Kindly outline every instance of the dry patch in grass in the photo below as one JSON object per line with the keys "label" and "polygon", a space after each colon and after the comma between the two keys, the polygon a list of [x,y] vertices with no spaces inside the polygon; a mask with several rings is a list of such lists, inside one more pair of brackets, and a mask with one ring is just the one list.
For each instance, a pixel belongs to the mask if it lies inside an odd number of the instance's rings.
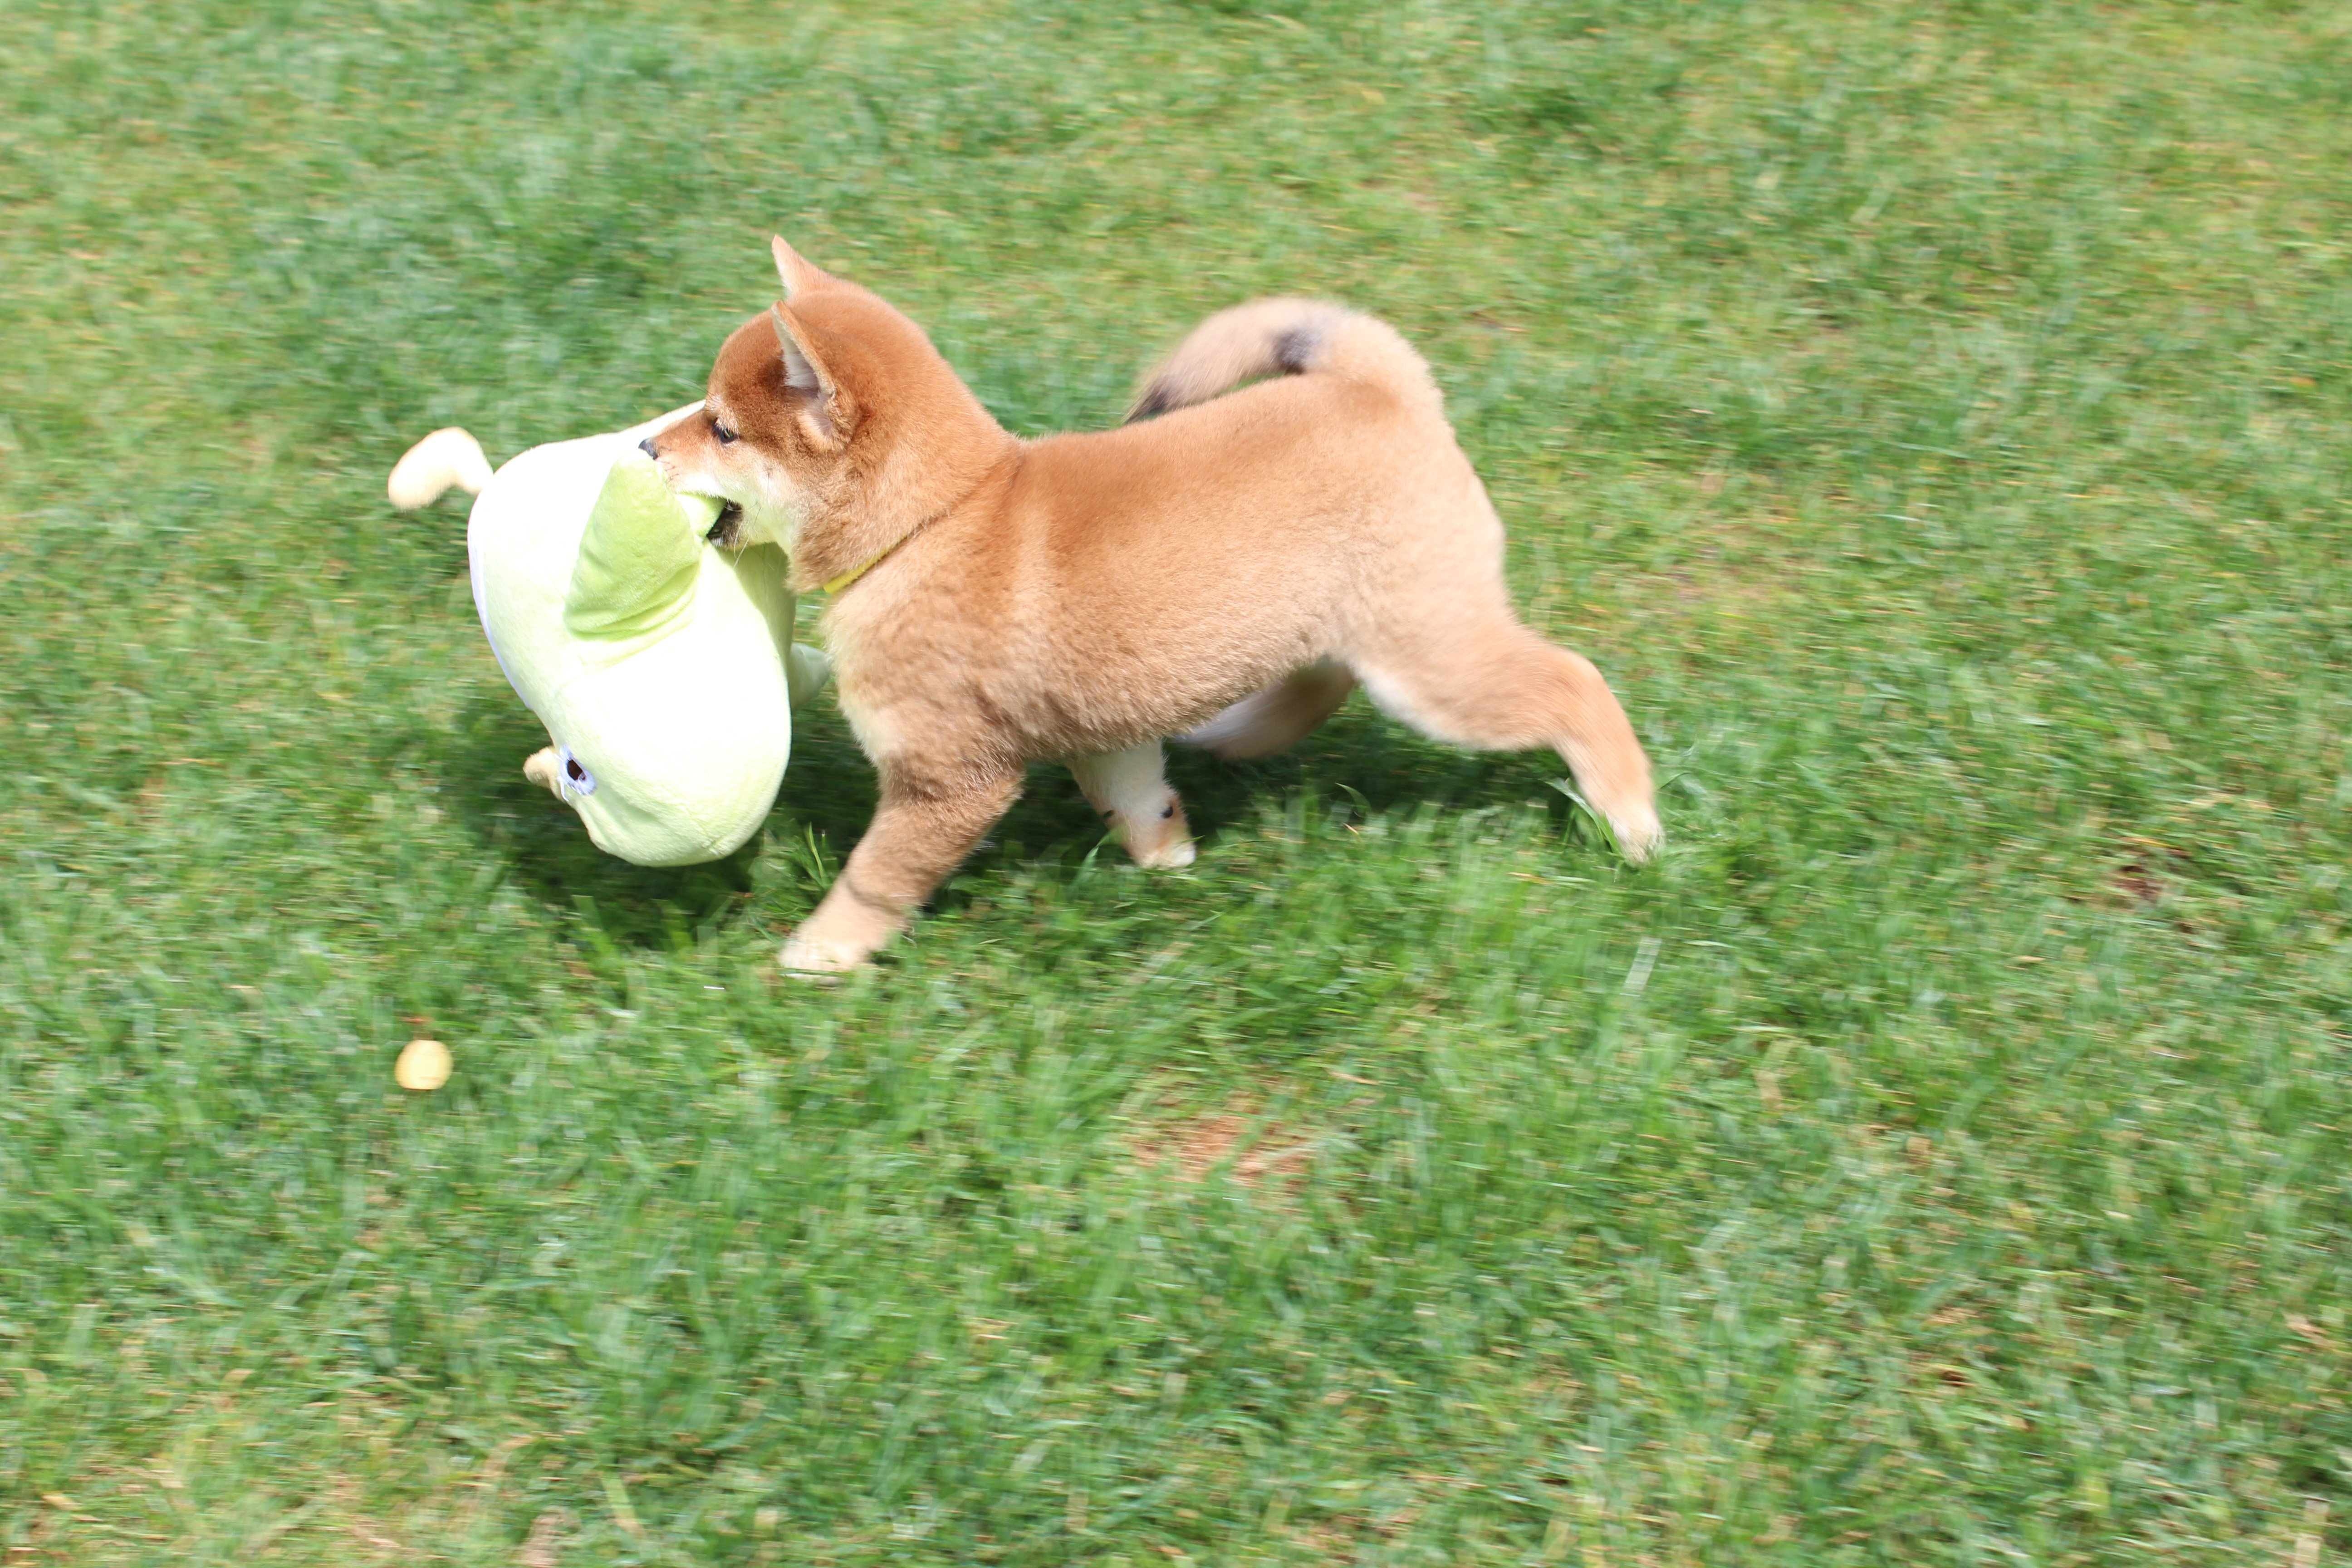
{"label": "dry patch in grass", "polygon": [[1221,1167],[1240,1185],[1255,1188],[1264,1184],[1287,1194],[1302,1182],[1307,1161],[1321,1141],[1294,1126],[1268,1119],[1261,1105],[1248,1098],[1240,1096],[1218,1111],[1139,1125],[1129,1136],[1128,1142],[1139,1166],[1156,1171],[1173,1163],[1180,1181],[1197,1184]]}

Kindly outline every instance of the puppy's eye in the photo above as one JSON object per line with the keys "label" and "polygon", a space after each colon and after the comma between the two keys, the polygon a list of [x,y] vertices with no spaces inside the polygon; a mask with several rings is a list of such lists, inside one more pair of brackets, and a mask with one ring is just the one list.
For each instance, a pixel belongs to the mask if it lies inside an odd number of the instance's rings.
{"label": "puppy's eye", "polygon": [[713,430],[719,443],[723,445],[733,444],[739,437],[738,432],[724,426],[714,422]]}

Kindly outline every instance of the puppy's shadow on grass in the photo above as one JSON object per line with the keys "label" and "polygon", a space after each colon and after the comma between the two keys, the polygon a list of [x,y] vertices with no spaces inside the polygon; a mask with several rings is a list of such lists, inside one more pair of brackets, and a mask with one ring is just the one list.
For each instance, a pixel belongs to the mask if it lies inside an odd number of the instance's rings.
{"label": "puppy's shadow on grass", "polygon": [[[640,868],[596,849],[576,815],[521,776],[522,761],[545,742],[544,731],[519,704],[485,697],[462,714],[441,765],[446,801],[465,816],[487,852],[499,856],[518,886],[561,920],[589,918],[619,947],[668,949],[751,900],[755,864],[764,853],[814,840],[826,864],[837,870],[870,821],[877,795],[873,772],[828,693],[796,715],[792,760],[774,812],[760,835],[721,861],[669,868]],[[1377,712],[1360,696],[1293,752],[1264,760],[1228,763],[1189,746],[1168,747],[1168,771],[1202,847],[1297,796],[1379,815],[1433,805],[1465,808],[1542,801],[1558,826],[1566,827],[1567,803],[1550,785],[1565,772],[1551,753],[1465,753],[1429,742]],[[939,909],[964,903],[974,882],[1013,868],[1078,867],[1090,853],[1110,853],[1103,826],[1063,766],[1032,767],[1021,798],[934,902]]]}
{"label": "puppy's shadow on grass", "polygon": [[[1553,752],[1484,753],[1459,752],[1427,740],[1377,711],[1360,694],[1289,753],[1245,762],[1225,763],[1199,749],[1171,742],[1167,749],[1167,776],[1181,798],[1196,840],[1209,851],[1222,833],[1242,828],[1301,795],[1326,808],[1344,805],[1371,816],[1413,810],[1424,805],[1468,808],[1540,802],[1559,832],[1568,829],[1568,800],[1551,786],[1567,773]],[[964,868],[958,879],[1011,867],[1060,863],[1074,869],[1091,853],[1123,854],[1108,845],[1105,828],[1063,766],[1032,767],[1022,797]],[[954,905],[962,895],[952,883],[936,900],[942,907]]]}

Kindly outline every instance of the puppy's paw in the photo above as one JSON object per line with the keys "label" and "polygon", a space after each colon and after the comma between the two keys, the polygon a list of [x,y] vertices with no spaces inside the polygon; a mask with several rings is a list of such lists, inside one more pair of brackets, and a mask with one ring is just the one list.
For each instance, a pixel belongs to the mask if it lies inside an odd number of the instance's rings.
{"label": "puppy's paw", "polygon": [[1650,859],[1663,844],[1663,828],[1654,805],[1647,802],[1623,805],[1606,813],[1620,852],[1630,863],[1640,864]]}
{"label": "puppy's paw", "polygon": [[1616,789],[1606,793],[1595,789],[1589,795],[1564,780],[1555,784],[1596,829],[1603,830],[1608,840],[1629,865],[1647,862],[1663,844],[1663,830],[1651,793],[1646,787]]}
{"label": "puppy's paw", "polygon": [[1173,791],[1166,791],[1156,813],[1146,816],[1119,818],[1116,825],[1136,865],[1150,869],[1179,869],[1192,865],[1197,856],[1186,816]]}
{"label": "puppy's paw", "polygon": [[780,967],[788,973],[802,978],[829,978],[855,970],[867,956],[866,952],[847,949],[804,935],[805,927],[787,939],[777,955]]}
{"label": "puppy's paw", "polygon": [[1192,866],[1196,858],[1195,846],[1189,837],[1181,837],[1150,850],[1139,849],[1133,852],[1133,858],[1139,867],[1153,869],[1179,869]]}

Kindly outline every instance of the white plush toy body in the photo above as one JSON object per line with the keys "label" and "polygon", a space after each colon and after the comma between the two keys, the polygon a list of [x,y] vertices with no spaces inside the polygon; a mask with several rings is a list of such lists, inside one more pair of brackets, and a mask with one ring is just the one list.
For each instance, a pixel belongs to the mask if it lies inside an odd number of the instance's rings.
{"label": "white plush toy body", "polygon": [[823,684],[828,668],[821,653],[791,645],[794,605],[783,554],[772,546],[727,551],[706,540],[719,503],[670,491],[637,442],[692,408],[632,430],[530,447],[492,473],[473,438],[459,430],[436,431],[415,445],[394,469],[388,489],[396,506],[423,506],[454,483],[477,493],[467,531],[473,595],[490,647],[517,693],[546,726],[552,743],[525,762],[524,773],[574,808],[600,848],[642,866],[681,865],[724,857],[751,837],[772,807],[791,752],[791,709]]}

